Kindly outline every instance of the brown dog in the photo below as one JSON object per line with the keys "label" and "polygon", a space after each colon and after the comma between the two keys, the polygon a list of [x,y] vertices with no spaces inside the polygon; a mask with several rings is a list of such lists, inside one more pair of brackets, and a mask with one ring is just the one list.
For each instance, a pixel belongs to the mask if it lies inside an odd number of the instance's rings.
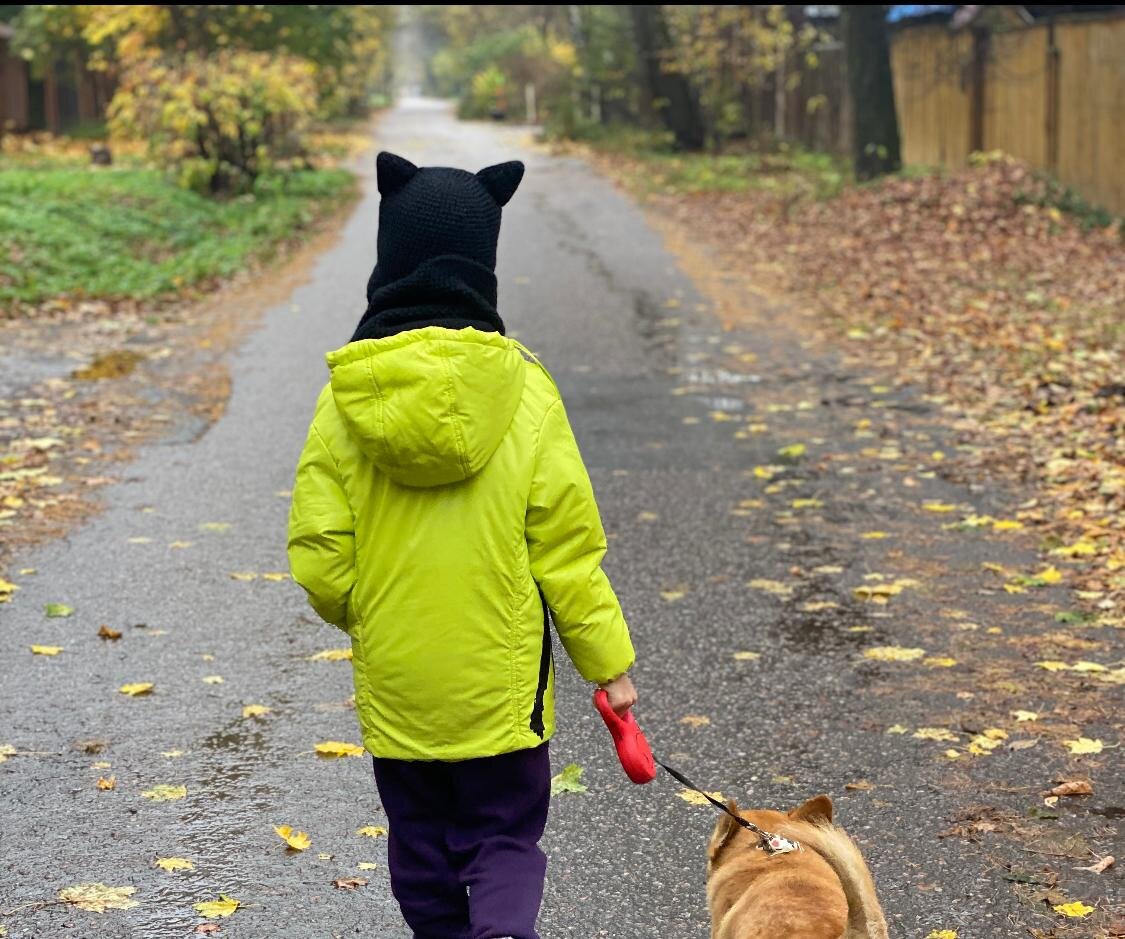
{"label": "brown dog", "polygon": [[832,803],[827,795],[818,795],[786,814],[770,810],[740,811],[732,800],[727,803],[731,811],[769,832],[800,842],[802,850],[769,856],[759,845],[757,837],[726,814],[720,817],[709,846],[708,895],[712,919],[712,939],[888,939],[886,924],[870,872],[858,848],[845,832],[832,824]]}

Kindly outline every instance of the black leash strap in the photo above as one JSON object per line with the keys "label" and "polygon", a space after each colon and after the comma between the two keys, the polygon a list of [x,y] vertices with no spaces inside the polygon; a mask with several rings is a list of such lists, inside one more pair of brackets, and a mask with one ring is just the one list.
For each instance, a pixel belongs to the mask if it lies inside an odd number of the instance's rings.
{"label": "black leash strap", "polygon": [[757,837],[761,848],[769,855],[791,852],[802,849],[799,843],[780,835],[768,833],[750,821],[731,811],[728,807],[695,784],[679,771],[660,760],[654,757],[655,762],[685,787],[701,795],[714,806],[735,820],[741,827],[754,833]]}

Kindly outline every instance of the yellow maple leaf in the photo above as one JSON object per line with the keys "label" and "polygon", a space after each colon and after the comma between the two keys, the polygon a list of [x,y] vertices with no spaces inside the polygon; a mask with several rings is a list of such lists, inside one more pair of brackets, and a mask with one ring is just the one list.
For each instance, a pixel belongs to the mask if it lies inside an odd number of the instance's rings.
{"label": "yellow maple leaf", "polygon": [[33,654],[48,656],[57,656],[63,649],[64,647],[43,645],[33,645],[29,647]]}
{"label": "yellow maple leaf", "polygon": [[314,748],[317,754],[324,757],[331,758],[350,756],[361,756],[365,752],[364,748],[350,743],[339,741],[329,741],[316,744]]}
{"label": "yellow maple leaf", "polygon": [[60,890],[57,896],[59,900],[91,912],[104,913],[107,909],[124,910],[139,906],[138,901],[130,899],[131,895],[137,891],[133,886],[111,887],[99,882],[85,882]]}
{"label": "yellow maple leaf", "polygon": [[271,713],[271,709],[267,706],[253,704],[242,707],[242,717],[249,718],[259,717]]}
{"label": "yellow maple leaf", "polygon": [[1079,661],[1070,667],[1072,671],[1081,672],[1094,672],[1096,673],[1108,671],[1107,667],[1098,663],[1090,661]]}
{"label": "yellow maple leaf", "polygon": [[15,756],[19,751],[9,743],[0,743],[0,763],[2,763],[11,756]]}
{"label": "yellow maple leaf", "polygon": [[358,869],[367,871],[372,870],[378,869],[378,864],[371,862],[358,862],[357,867]]}
{"label": "yellow maple leaf", "polygon": [[955,511],[956,505],[934,501],[928,501],[923,503],[921,507],[926,511],[937,513],[949,513]]}
{"label": "yellow maple leaf", "polygon": [[137,696],[146,695],[152,692],[154,688],[154,684],[150,682],[124,684],[118,689],[120,693],[133,697]]}
{"label": "yellow maple leaf", "polygon": [[[706,806],[710,804],[706,797],[702,794],[693,790],[687,789],[682,789],[678,794],[680,798],[692,805]],[[724,797],[721,792],[717,792],[706,793],[718,801],[722,802]]]}
{"label": "yellow maple leaf", "polygon": [[108,791],[115,789],[116,784],[116,780],[115,776],[111,776],[107,777],[101,777],[97,780],[96,785],[99,790]]}
{"label": "yellow maple leaf", "polygon": [[709,725],[711,721],[709,717],[702,715],[687,715],[680,719],[680,723],[694,727]]}
{"label": "yellow maple leaf", "polygon": [[1019,530],[1024,527],[1023,523],[1017,520],[1003,519],[993,519],[992,524],[993,530],[1000,531]]}
{"label": "yellow maple leaf", "polygon": [[818,508],[823,507],[824,504],[822,500],[815,498],[799,498],[791,501],[791,507],[795,509]]}
{"label": "yellow maple leaf", "polygon": [[162,784],[154,787],[141,793],[142,796],[151,800],[159,802],[164,801],[174,801],[184,798],[187,794],[187,790],[186,786],[177,786]]}
{"label": "yellow maple leaf", "polygon": [[895,724],[886,729],[885,733],[890,734],[896,734],[900,735],[908,732],[909,728],[904,725],[899,724]]}
{"label": "yellow maple leaf", "polygon": [[323,650],[310,657],[310,661],[349,661],[353,659],[353,650],[350,646],[346,648],[336,648]]}
{"label": "yellow maple leaf", "polygon": [[944,742],[957,742],[959,738],[947,729],[935,727],[925,727],[917,729],[912,735],[914,738]]}
{"label": "yellow maple leaf", "polygon": [[222,676],[215,675],[203,677],[201,682],[208,684],[214,685],[224,683]]}
{"label": "yellow maple leaf", "polygon": [[194,863],[187,859],[175,857],[158,858],[154,861],[154,865],[168,872],[173,872],[183,870],[194,870]]}
{"label": "yellow maple leaf", "polygon": [[193,908],[206,918],[221,918],[228,917],[241,906],[240,901],[221,893],[218,900],[201,902],[193,904]]}
{"label": "yellow maple leaf", "polygon": [[929,667],[941,667],[946,668],[956,666],[957,660],[951,657],[929,657],[923,660],[923,664]]}
{"label": "yellow maple leaf", "polygon": [[804,455],[807,449],[805,443],[796,443],[779,448],[777,452],[779,456],[788,459],[796,459]]}
{"label": "yellow maple leaf", "polygon": [[305,851],[311,844],[311,840],[308,834],[300,831],[295,831],[290,825],[274,826],[274,831],[285,841],[289,849],[297,851]]}
{"label": "yellow maple leaf", "polygon": [[1056,905],[1052,908],[1057,912],[1069,918],[1084,918],[1094,911],[1093,907],[1087,905],[1080,901],[1073,901],[1069,903]]}
{"label": "yellow maple leaf", "polygon": [[894,661],[899,662],[912,661],[922,658],[925,654],[925,650],[921,648],[906,648],[898,646],[875,646],[864,650],[863,657],[877,661],[889,662]]}
{"label": "yellow maple leaf", "polygon": [[807,612],[816,612],[838,608],[839,604],[834,601],[809,601],[802,604],[801,609]]}
{"label": "yellow maple leaf", "polygon": [[387,835],[387,828],[380,826],[365,826],[359,829],[358,829],[356,833],[362,836],[373,838],[384,837]]}
{"label": "yellow maple leaf", "polygon": [[1067,670],[1071,667],[1065,662],[1054,660],[1045,660],[1034,663],[1039,667],[1051,672],[1058,671]]}
{"label": "yellow maple leaf", "polygon": [[890,537],[889,532],[878,530],[874,530],[872,531],[868,531],[861,533],[860,538],[866,540],[881,540]]}
{"label": "yellow maple leaf", "polygon": [[1062,572],[1053,566],[1049,566],[1035,574],[1034,577],[1048,584],[1058,584],[1063,578]]}
{"label": "yellow maple leaf", "polygon": [[956,930],[932,930],[925,939],[958,939],[958,934]]}
{"label": "yellow maple leaf", "polygon": [[1099,739],[1091,739],[1083,736],[1076,739],[1063,740],[1072,755],[1097,754],[1103,751],[1104,743]]}
{"label": "yellow maple leaf", "polygon": [[290,579],[290,574],[286,572],[266,572],[261,575],[264,580],[274,582],[282,582]]}
{"label": "yellow maple leaf", "polygon": [[1010,715],[1018,722],[1036,721],[1039,717],[1038,713],[1024,710],[1018,710],[1010,712]]}
{"label": "yellow maple leaf", "polygon": [[1087,539],[1081,539],[1070,546],[1062,546],[1054,549],[1050,552],[1055,555],[1067,557],[1073,557],[1092,556],[1098,554],[1098,545],[1094,542]]}
{"label": "yellow maple leaf", "polygon": [[793,588],[779,581],[761,578],[757,578],[748,582],[748,586],[754,589],[761,590],[782,597],[787,597],[792,594]]}
{"label": "yellow maple leaf", "polygon": [[9,602],[14,592],[20,589],[17,585],[0,578],[0,603]]}

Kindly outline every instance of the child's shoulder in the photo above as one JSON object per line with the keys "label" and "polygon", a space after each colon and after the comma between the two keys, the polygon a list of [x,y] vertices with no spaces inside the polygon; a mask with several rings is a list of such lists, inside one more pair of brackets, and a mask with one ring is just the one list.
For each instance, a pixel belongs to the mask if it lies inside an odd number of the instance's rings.
{"label": "child's shoulder", "polygon": [[517,346],[525,362],[524,386],[521,404],[534,418],[542,419],[553,404],[561,400],[559,390],[547,369],[535,355],[522,346]]}

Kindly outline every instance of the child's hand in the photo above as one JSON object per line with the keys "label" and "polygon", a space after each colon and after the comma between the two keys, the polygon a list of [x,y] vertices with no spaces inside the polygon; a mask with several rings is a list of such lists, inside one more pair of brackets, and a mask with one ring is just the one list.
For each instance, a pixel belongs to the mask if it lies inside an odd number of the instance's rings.
{"label": "child's hand", "polygon": [[598,686],[607,692],[609,704],[619,717],[623,717],[637,702],[637,692],[628,674],[623,674],[612,681]]}

